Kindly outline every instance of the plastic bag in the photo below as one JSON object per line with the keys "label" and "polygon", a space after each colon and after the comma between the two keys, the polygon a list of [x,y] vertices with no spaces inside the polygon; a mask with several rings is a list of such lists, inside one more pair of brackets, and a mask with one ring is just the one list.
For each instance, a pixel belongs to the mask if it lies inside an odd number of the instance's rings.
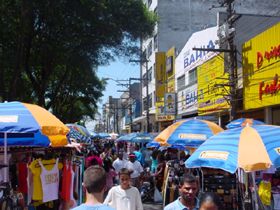
{"label": "plastic bag", "polygon": [[162,195],[157,188],[155,188],[154,193],[154,202],[159,203],[163,201]]}

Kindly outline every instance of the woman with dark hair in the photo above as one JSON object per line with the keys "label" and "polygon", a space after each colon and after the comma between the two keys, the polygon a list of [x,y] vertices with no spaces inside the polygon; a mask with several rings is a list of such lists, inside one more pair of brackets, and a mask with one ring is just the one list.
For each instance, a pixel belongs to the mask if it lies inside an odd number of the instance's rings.
{"label": "woman with dark hair", "polygon": [[105,158],[103,161],[103,167],[106,173],[106,186],[105,195],[107,195],[108,191],[113,187],[114,183],[114,179],[117,175],[117,174],[114,169],[112,165],[112,162],[110,158]]}
{"label": "woman with dark hair", "polygon": [[202,194],[201,198],[200,199],[200,205],[199,210],[219,210],[220,208],[220,200],[218,196],[214,193],[207,192],[207,193]]}
{"label": "woman with dark hair", "polygon": [[157,155],[157,159],[158,163],[156,171],[154,175],[155,177],[156,182],[156,186],[160,192],[162,191],[162,187],[164,179],[164,175],[165,169],[166,164],[164,160],[164,156],[160,153]]}

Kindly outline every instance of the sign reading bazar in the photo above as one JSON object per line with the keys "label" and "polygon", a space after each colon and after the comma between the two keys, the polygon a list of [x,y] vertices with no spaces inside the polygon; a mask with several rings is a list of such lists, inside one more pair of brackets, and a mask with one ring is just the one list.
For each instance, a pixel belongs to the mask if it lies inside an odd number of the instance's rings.
{"label": "sign reading bazar", "polygon": [[243,75],[245,75],[244,80],[244,107],[246,110],[280,104],[280,80],[279,82],[280,67],[280,22],[272,27],[245,43],[244,43],[242,51],[243,59]]}
{"label": "sign reading bazar", "polygon": [[216,49],[220,47],[216,44],[218,39],[217,33],[218,27],[212,27],[193,33],[179,54],[176,58],[176,64],[175,62],[176,72],[175,76],[177,83],[177,97],[178,101],[177,106],[177,113],[180,115],[187,115],[192,114],[197,112],[198,104],[198,99],[200,95],[197,89],[196,78],[197,67],[218,54],[217,52],[198,50],[193,50],[193,48],[212,49]]}

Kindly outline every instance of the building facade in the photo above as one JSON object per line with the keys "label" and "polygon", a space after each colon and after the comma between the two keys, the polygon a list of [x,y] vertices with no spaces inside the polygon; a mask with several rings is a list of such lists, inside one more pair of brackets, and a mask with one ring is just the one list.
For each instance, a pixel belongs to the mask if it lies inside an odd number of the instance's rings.
{"label": "building facade", "polygon": [[[222,8],[216,9],[215,6],[218,6],[218,1],[214,0],[204,1],[206,0],[178,0],[174,1],[166,0],[142,0],[146,4],[150,11],[154,11],[158,15],[159,21],[155,27],[153,36],[141,41],[141,48],[144,58],[143,60],[148,62],[142,62],[140,74],[143,82],[147,76],[148,78],[148,84],[142,82],[142,116],[136,119],[136,123],[141,123],[141,131],[147,131],[146,120],[146,111],[149,107],[150,126],[149,131],[158,131],[165,127],[159,124],[164,124],[168,125],[172,118],[168,117],[166,119],[157,117],[158,108],[157,103],[161,102],[157,97],[156,88],[160,85],[157,80],[156,73],[156,52],[166,52],[173,47],[175,48],[175,57],[177,57],[193,33],[217,25],[217,12],[226,10]],[[270,0],[264,3],[259,2],[256,4],[254,0],[250,0],[246,1],[236,0],[235,5],[236,12],[264,15],[276,15],[280,13],[277,9],[278,4],[276,1]],[[179,104],[178,111],[179,118],[194,116],[197,104],[195,94],[195,82],[193,85],[189,85],[185,90],[179,88],[181,92],[177,94],[177,104]],[[195,70],[190,69],[189,75],[185,75],[184,79],[182,75],[179,82],[185,80],[185,85],[189,83],[189,78],[195,79]],[[175,82],[178,77],[176,64],[175,66]],[[149,100],[147,104],[147,88],[148,86],[148,96]],[[186,109],[187,106],[188,111],[180,110],[182,109]],[[188,100],[186,106],[184,100]],[[178,72],[182,71],[180,68]],[[189,99],[183,99],[187,97]],[[162,104],[158,106],[164,106]]]}

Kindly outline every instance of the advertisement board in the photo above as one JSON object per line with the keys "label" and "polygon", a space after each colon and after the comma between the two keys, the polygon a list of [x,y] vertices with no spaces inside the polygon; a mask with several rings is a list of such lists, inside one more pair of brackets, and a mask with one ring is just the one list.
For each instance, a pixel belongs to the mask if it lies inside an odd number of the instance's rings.
{"label": "advertisement board", "polygon": [[163,100],[162,102],[156,102],[156,121],[169,121],[174,120],[174,115],[166,115],[165,112],[165,108]]}
{"label": "advertisement board", "polygon": [[178,91],[177,99],[178,113],[179,115],[185,113],[192,113],[197,111],[198,104],[197,85],[198,84],[196,84],[189,87],[188,87],[181,91]]}
{"label": "advertisement board", "polygon": [[223,85],[229,81],[229,77],[228,73],[225,73],[224,66],[224,58],[223,54],[219,54],[210,60],[206,62],[197,68],[198,84],[198,114],[201,115],[209,114],[214,112],[218,112],[226,110],[230,108],[228,98],[229,90],[229,86]]}
{"label": "advertisement board", "polygon": [[156,100],[157,102],[162,101],[164,101],[164,95],[166,87],[166,53],[164,52],[156,52],[156,63],[155,68],[156,66],[155,73],[155,78],[156,84],[155,88]]}
{"label": "advertisement board", "polygon": [[176,94],[174,93],[165,93],[164,102],[165,114],[168,115],[175,115],[176,113]]}
{"label": "advertisement board", "polygon": [[246,110],[270,106],[273,105],[280,104],[280,36],[280,23],[275,25],[247,42],[245,42],[242,49],[243,62],[243,72],[244,82],[243,87],[244,109]]}
{"label": "advertisement board", "polygon": [[185,114],[193,112],[197,109],[197,89],[195,90],[193,89],[198,87],[188,83],[190,82],[189,76],[189,72],[198,66],[217,55],[217,53],[213,52],[199,51],[193,50],[194,47],[199,48],[213,48],[217,49],[218,45],[215,44],[218,39],[217,33],[218,27],[212,27],[201,31],[194,33],[189,39],[183,48],[180,53],[176,58],[175,66],[176,68],[176,80],[183,75],[185,75],[185,88],[178,91],[177,86],[176,88],[178,92],[178,114]]}

